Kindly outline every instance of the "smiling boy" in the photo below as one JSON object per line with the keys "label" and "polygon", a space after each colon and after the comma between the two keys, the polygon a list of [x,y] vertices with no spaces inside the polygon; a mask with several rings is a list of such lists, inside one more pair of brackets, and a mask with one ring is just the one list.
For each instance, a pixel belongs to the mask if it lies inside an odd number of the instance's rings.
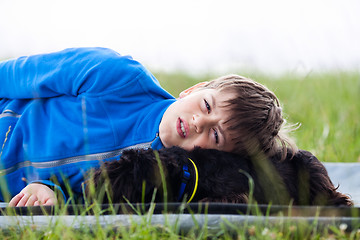
{"label": "smiling boy", "polygon": [[231,114],[222,106],[226,101],[235,97],[235,94],[221,94],[221,92],[215,89],[208,89],[198,90],[203,85],[207,83],[200,83],[181,93],[179,100],[170,105],[168,109],[165,112],[159,128],[160,132],[160,137],[165,147],[178,146],[191,151],[195,146],[211,149],[217,149],[230,152],[234,150],[234,144],[232,144],[229,134],[226,130],[226,120],[229,119]]}
{"label": "smiling boy", "polygon": [[10,206],[52,205],[57,202],[53,189],[59,189],[64,196],[68,196],[65,185],[67,180],[76,196],[81,194],[81,185],[88,170],[99,166],[102,161],[111,161],[117,158],[123,150],[131,148],[148,148],[159,149],[163,147],[179,146],[189,150],[196,146],[246,154],[261,152],[270,155],[282,148],[285,149],[287,143],[279,131],[283,121],[279,104],[275,95],[265,87],[251,80],[235,75],[230,75],[208,82],[198,84],[182,92],[178,101],[164,90],[152,74],[139,63],[128,56],[122,56],[112,50],[101,48],[80,48],[64,50],[60,52],[23,57],[0,63],[0,142],[2,146],[0,157],[1,166],[0,175],[1,191],[0,200],[4,201],[6,196],[12,198]]}

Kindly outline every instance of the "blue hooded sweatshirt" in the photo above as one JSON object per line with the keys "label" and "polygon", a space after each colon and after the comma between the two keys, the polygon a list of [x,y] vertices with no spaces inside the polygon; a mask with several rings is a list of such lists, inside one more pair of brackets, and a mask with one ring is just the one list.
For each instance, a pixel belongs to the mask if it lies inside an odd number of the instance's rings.
{"label": "blue hooded sweatshirt", "polygon": [[[103,161],[110,161],[119,157],[124,149],[133,148],[151,148],[158,149],[163,147],[158,135],[160,122],[165,111],[176,99],[161,87],[153,75],[138,62],[133,60],[130,56],[122,56],[110,49],[98,48],[76,48],[53,53],[22,57],[0,63],[0,190],[0,200],[4,202],[4,193],[11,197],[18,193],[30,182],[40,182],[65,190],[63,181],[67,181],[75,194],[81,193],[81,185],[88,170],[99,165]],[[55,177],[57,184],[51,180]]]}

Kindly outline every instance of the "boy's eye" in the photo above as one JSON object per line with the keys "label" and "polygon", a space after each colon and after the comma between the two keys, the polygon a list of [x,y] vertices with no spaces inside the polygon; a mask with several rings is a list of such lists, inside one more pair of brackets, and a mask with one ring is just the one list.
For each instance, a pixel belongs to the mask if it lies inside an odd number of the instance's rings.
{"label": "boy's eye", "polygon": [[216,129],[212,129],[214,130],[214,135],[216,144],[220,143],[219,142],[219,139],[218,134]]}
{"label": "boy's eye", "polygon": [[207,108],[208,113],[212,112],[211,111],[211,108],[208,102],[204,99],[206,110]]}

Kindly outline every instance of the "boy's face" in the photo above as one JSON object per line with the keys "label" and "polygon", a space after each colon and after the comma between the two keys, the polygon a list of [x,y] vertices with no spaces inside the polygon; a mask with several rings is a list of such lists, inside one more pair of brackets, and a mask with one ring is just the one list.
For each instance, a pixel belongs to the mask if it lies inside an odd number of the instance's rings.
{"label": "boy's face", "polygon": [[231,141],[230,137],[226,130],[226,127],[224,123],[230,117],[230,113],[228,112],[222,107],[226,100],[234,97],[232,93],[227,94],[223,93],[216,89],[201,89],[197,91],[193,88],[184,93],[181,94],[179,99],[166,110],[160,124],[159,131],[160,138],[165,147],[178,146],[190,151],[197,146],[202,148],[217,149],[229,152],[233,150],[234,145]]}

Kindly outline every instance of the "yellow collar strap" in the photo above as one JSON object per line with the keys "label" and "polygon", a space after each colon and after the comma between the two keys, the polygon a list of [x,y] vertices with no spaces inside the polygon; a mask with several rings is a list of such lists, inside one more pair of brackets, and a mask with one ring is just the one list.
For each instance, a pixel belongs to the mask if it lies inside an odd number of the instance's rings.
{"label": "yellow collar strap", "polygon": [[188,203],[190,203],[193,198],[194,197],[197,190],[198,184],[198,171],[196,166],[194,162],[189,158],[188,158],[193,165],[194,166],[195,174],[195,184],[193,192],[191,196],[187,202]]}

